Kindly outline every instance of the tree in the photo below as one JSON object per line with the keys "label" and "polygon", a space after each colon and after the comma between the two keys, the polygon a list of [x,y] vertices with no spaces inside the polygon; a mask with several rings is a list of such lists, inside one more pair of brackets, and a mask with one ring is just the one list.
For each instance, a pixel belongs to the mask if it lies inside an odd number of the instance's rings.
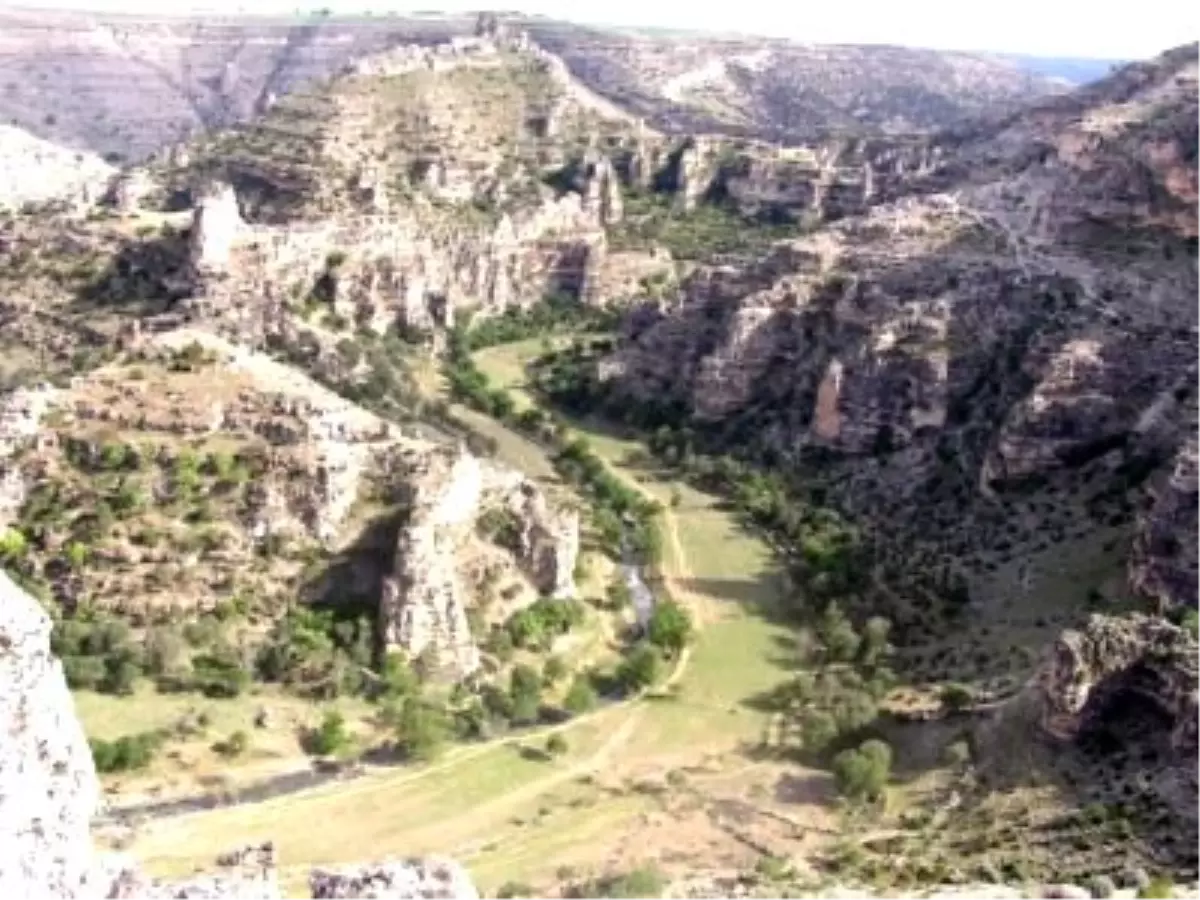
{"label": "tree", "polygon": [[440,710],[436,710],[415,697],[407,697],[404,702],[397,718],[395,729],[397,736],[397,749],[404,758],[419,761],[429,761],[436,757],[441,748],[445,738],[446,724]]}
{"label": "tree", "polygon": [[974,701],[974,695],[968,687],[955,683],[947,683],[941,688],[939,696],[944,709],[951,712],[960,712],[971,706]]}
{"label": "tree", "polygon": [[864,666],[874,666],[887,654],[889,647],[888,642],[891,626],[889,619],[876,616],[867,620],[862,631],[862,638],[859,653],[860,660]]}
{"label": "tree", "polygon": [[598,700],[596,692],[589,679],[583,676],[576,676],[573,681],[563,701],[563,705],[566,710],[574,715],[580,715],[590,711],[596,707]]}
{"label": "tree", "polygon": [[685,609],[673,600],[664,600],[656,604],[647,626],[647,637],[650,642],[663,650],[672,657],[683,649],[691,638],[693,627],[691,617]]}
{"label": "tree", "polygon": [[314,755],[325,756],[337,754],[345,748],[349,742],[349,735],[346,728],[344,716],[338,710],[329,710],[324,716],[319,726],[309,732],[306,743],[308,751]]}
{"label": "tree", "polygon": [[519,724],[531,724],[537,721],[540,713],[542,680],[537,670],[526,664],[517,664],[510,673],[510,694],[512,702],[512,721]]}
{"label": "tree", "polygon": [[568,669],[566,664],[560,656],[552,656],[546,660],[543,667],[542,678],[544,686],[551,687],[560,682],[568,673]]}
{"label": "tree", "polygon": [[854,658],[859,646],[860,640],[853,627],[836,602],[830,602],[826,608],[818,625],[818,635],[825,648],[828,660],[832,662],[849,662]]}
{"label": "tree", "polygon": [[833,762],[834,777],[841,793],[852,800],[875,800],[881,795],[889,779],[892,756],[891,748],[883,741],[873,739],[863,742],[858,748],[844,750],[835,756]]}
{"label": "tree", "polygon": [[661,657],[651,644],[641,643],[633,649],[617,668],[615,675],[617,682],[625,693],[631,694],[649,687],[657,681],[661,670]]}

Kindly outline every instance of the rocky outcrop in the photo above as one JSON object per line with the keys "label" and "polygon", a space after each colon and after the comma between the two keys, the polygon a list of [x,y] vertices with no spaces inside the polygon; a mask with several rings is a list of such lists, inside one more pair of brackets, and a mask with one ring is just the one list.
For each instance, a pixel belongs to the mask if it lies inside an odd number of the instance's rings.
{"label": "rocky outcrop", "polygon": [[396,554],[396,571],[384,581],[384,595],[380,607],[381,629],[386,641],[413,656],[432,654],[440,670],[463,676],[479,666],[479,652],[466,615],[474,600],[457,562],[460,549],[470,540],[479,517],[488,510],[506,512],[518,527],[510,551],[531,582],[544,596],[574,596],[574,569],[579,549],[579,526],[577,514],[551,510],[540,490],[519,473],[498,468],[460,449],[408,456],[407,521],[401,526]]}
{"label": "rocky outcrop", "polygon": [[1131,585],[1139,593],[1152,599],[1160,611],[1197,609],[1197,561],[1198,451],[1194,415],[1191,420],[1193,433],[1183,444],[1172,460],[1157,477],[1150,489],[1148,508],[1141,514],[1130,567]]}
{"label": "rocky outcrop", "polygon": [[1114,714],[1113,703],[1144,704],[1163,713],[1168,723],[1171,746],[1185,764],[1193,767],[1197,752],[1198,677],[1197,640],[1181,628],[1157,618],[1143,615],[1121,617],[1093,615],[1082,629],[1065,631],[1049,649],[1032,689],[1038,704],[1040,723],[1049,736],[1071,741],[1106,716]]}
{"label": "rocky outcrop", "polygon": [[104,896],[113,900],[182,900],[188,898],[211,900],[281,900],[282,896],[278,882],[274,846],[270,842],[260,845],[250,845],[224,854],[216,860],[216,873],[198,874],[186,879],[170,880],[147,877],[132,860],[106,859],[105,883],[112,885]]}
{"label": "rocky outcrop", "polygon": [[115,171],[113,167],[91,153],[77,151],[48,142],[18,128],[0,124],[0,209],[18,209],[27,204],[40,204],[52,201],[64,202],[69,206],[88,206],[98,200]]}
{"label": "rocky outcrop", "polygon": [[18,389],[0,397],[0,532],[14,519],[25,496],[26,487],[15,459],[16,453],[37,439],[42,419],[58,394],[56,388],[45,386]]}
{"label": "rocky outcrop", "polygon": [[202,273],[223,273],[229,270],[232,251],[243,227],[236,194],[231,186],[223,184],[213,184],[196,207],[190,235],[190,255],[193,265]]}
{"label": "rocky outcrop", "polygon": [[572,192],[515,216],[503,216],[492,226],[455,225],[431,220],[420,206],[389,217],[380,216],[285,226],[248,226],[240,220],[235,191],[225,184],[197,208],[192,229],[192,263],[202,279],[192,307],[206,316],[233,317],[243,338],[270,328],[271,311],[262,296],[273,294],[298,303],[310,296],[321,296],[330,311],[359,326],[381,332],[394,325],[418,332],[453,326],[457,312],[470,308],[486,315],[532,304],[552,293],[588,297],[590,279],[605,258],[606,247],[599,220],[619,214],[613,200],[611,182],[598,181],[586,198]]}
{"label": "rocky outcrop", "polygon": [[[67,900],[82,898],[208,898],[219,900],[276,900],[280,897],[273,844],[243,847],[217,859],[218,872],[171,881],[146,877],[130,859],[94,854],[90,833],[91,819],[99,804],[99,789],[88,743],[76,715],[61,667],[50,651],[50,619],[35,601],[0,570],[0,725],[7,735],[0,747],[0,885],[4,897]],[[478,898],[478,894],[465,870],[451,859],[432,858],[387,861],[363,866],[313,870],[310,881],[314,897],[435,898]]]}
{"label": "rocky outcrop", "polygon": [[477,900],[479,895],[466,872],[454,861],[442,858],[430,857],[425,859],[358,867],[324,868],[313,870],[309,880],[313,898],[425,898],[429,900]]}
{"label": "rocky outcrop", "polygon": [[91,817],[100,797],[90,751],[59,662],[51,655],[49,642],[51,623],[43,609],[0,570],[0,726],[5,730],[0,750],[0,889],[4,897],[23,898],[43,897],[72,898],[88,896],[85,886],[94,863],[89,832]]}

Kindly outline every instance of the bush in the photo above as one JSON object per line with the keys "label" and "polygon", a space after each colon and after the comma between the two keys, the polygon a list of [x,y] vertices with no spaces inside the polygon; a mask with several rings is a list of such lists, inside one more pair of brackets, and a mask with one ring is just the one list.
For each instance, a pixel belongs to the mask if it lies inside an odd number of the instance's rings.
{"label": "bush", "polygon": [[632,694],[650,687],[658,680],[661,672],[661,657],[652,645],[644,643],[636,646],[621,663],[616,670],[615,679],[622,691],[627,694]]}
{"label": "bush", "polygon": [[544,663],[542,674],[542,681],[545,686],[550,687],[558,683],[568,674],[568,670],[567,666],[560,656],[552,656]]}
{"label": "bush", "polygon": [[669,655],[674,655],[681,651],[691,639],[693,628],[691,617],[685,609],[673,600],[664,600],[656,604],[647,626],[647,639]]}
{"label": "bush", "polygon": [[974,694],[968,687],[955,683],[950,683],[942,686],[939,695],[940,701],[944,709],[950,712],[960,712],[971,706],[974,702]]}
{"label": "bush", "polygon": [[123,736],[111,742],[100,739],[93,739],[89,741],[96,770],[101,773],[111,773],[135,771],[146,768],[152,761],[163,740],[163,735],[158,732],[146,732],[138,734]]}
{"label": "bush", "polygon": [[325,756],[335,755],[345,750],[351,740],[347,731],[344,717],[338,710],[331,710],[326,713],[318,727],[309,731],[304,742],[306,751],[312,755]]}
{"label": "bush", "polygon": [[555,733],[548,737],[546,744],[546,752],[552,756],[559,756],[567,752],[568,748],[568,744],[561,734]]}
{"label": "bush", "polygon": [[666,886],[666,880],[660,871],[651,865],[634,869],[624,874],[603,877],[597,880],[583,896],[591,896],[605,898],[651,898],[661,896]]}
{"label": "bush", "polygon": [[564,709],[574,715],[582,715],[592,710],[597,706],[598,700],[596,692],[589,679],[583,676],[575,676],[563,702]]}
{"label": "bush", "polygon": [[409,697],[403,703],[395,722],[395,730],[397,737],[396,749],[404,758],[417,761],[429,761],[436,757],[445,740],[447,725],[443,711],[429,706],[415,697]]}
{"label": "bush", "polygon": [[1106,900],[1114,895],[1116,891],[1116,886],[1112,878],[1106,875],[1094,875],[1086,880],[1086,887],[1091,896],[1097,900]]}
{"label": "bush", "polygon": [[215,744],[213,749],[219,754],[228,758],[240,757],[249,747],[250,741],[248,734],[241,729],[232,733],[225,739]]}
{"label": "bush", "polygon": [[835,756],[833,763],[833,772],[839,791],[845,796],[853,800],[875,800],[881,795],[889,779],[892,756],[891,748],[884,742],[873,739],[864,742],[857,748],[842,751]]}
{"label": "bush", "polygon": [[513,667],[509,679],[509,695],[512,699],[512,710],[511,719],[518,725],[532,725],[538,718],[541,711],[541,676],[534,667],[522,664]]}
{"label": "bush", "polygon": [[73,689],[97,689],[100,684],[106,676],[106,668],[105,661],[99,657],[89,656],[63,656],[62,660],[63,668],[68,685]]}
{"label": "bush", "polygon": [[510,881],[503,884],[498,890],[496,896],[502,900],[512,900],[512,898],[531,898],[535,896],[535,892],[533,888],[527,884],[520,882],[514,882]]}

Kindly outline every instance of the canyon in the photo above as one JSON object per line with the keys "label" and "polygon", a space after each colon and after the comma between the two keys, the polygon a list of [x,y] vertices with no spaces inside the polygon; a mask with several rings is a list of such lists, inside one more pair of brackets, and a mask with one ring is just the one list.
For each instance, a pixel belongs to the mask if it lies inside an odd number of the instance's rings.
{"label": "canyon", "polygon": [[[0,881],[19,897],[49,885],[57,896],[278,896],[297,879],[256,827],[213,875],[180,884],[94,853],[89,829],[100,778],[71,697],[150,705],[138,684],[227,704],[246,689],[264,705],[291,691],[315,709],[348,692],[368,706],[350,732],[386,731],[385,749],[422,779],[508,742],[559,773],[514,789],[515,805],[607,772],[660,778],[664,809],[691,816],[683,787],[739,741],[762,744],[747,767],[808,766],[814,755],[793,737],[828,679],[847,671],[877,714],[853,735],[887,735],[908,765],[933,770],[923,743],[970,746],[929,816],[999,815],[985,804],[1043,788],[1014,781],[1003,747],[1052,755],[1082,817],[1146,830],[1103,847],[1185,881],[1195,878],[1197,714],[1196,45],[1180,47],[1074,90],[996,59],[926,51],[634,36],[506,15],[199,22],[4,11],[0,108],[12,122],[0,143],[53,177],[20,173],[0,190],[0,403],[1,719],[16,729],[0,760],[0,830],[11,838]],[[764,698],[733,694],[705,633],[738,635],[736,580],[718,557],[744,539],[771,547],[772,563],[743,580],[778,596],[761,611],[779,645],[829,644],[768,677],[808,698],[762,714]],[[474,874],[441,856],[350,867],[341,855],[306,860],[311,896],[479,896]],[[611,687],[663,631],[656,611],[684,608],[696,632],[653,698]],[[678,754],[612,761],[608,742],[645,740],[672,705],[700,709],[679,734],[718,711],[731,723]],[[778,889],[772,845],[807,861],[833,850],[775,832],[755,849],[764,872],[735,879],[739,895]],[[418,736],[435,707],[479,745],[431,766]],[[718,865],[672,846],[688,876],[661,883],[707,896],[730,889]],[[1072,880],[1103,860],[1057,851],[1053,818],[1033,829]],[[913,864],[936,889],[984,878],[938,858]],[[691,545],[679,533],[719,515],[731,523],[721,543]],[[630,716],[585,760],[590,715]],[[449,851],[466,826],[434,817],[427,842]],[[847,616],[855,659],[830,662],[838,615]],[[345,725],[331,704],[324,724],[296,728],[304,745]],[[860,659],[883,619],[886,667]],[[236,767],[231,735],[196,752]],[[759,713],[784,750],[738,730]],[[583,682],[589,710],[572,717],[567,700]],[[724,480],[719,504],[693,492]],[[660,560],[633,539],[656,533]],[[573,729],[561,748],[531,743]],[[871,853],[879,835],[846,833]],[[137,72],[138,91],[108,89]],[[135,664],[123,639],[148,646]],[[690,577],[700,555],[714,578]]]}

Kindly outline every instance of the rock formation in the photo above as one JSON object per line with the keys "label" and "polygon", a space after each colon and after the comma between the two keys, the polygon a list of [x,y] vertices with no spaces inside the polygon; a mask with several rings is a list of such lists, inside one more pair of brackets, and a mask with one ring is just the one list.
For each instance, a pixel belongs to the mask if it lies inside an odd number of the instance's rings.
{"label": "rock formation", "polygon": [[[130,861],[117,857],[101,857],[93,852],[89,826],[100,797],[91,754],[60,667],[50,652],[50,620],[37,603],[0,570],[0,721],[7,735],[0,749],[0,885],[4,897],[73,900],[80,898],[221,898],[225,900],[275,900],[280,897],[273,845],[251,846],[225,855],[217,861],[220,873],[176,881],[147,878]],[[467,872],[450,859],[432,858],[383,862],[366,866],[314,870],[310,880],[314,897],[433,898],[478,898]]]}
{"label": "rock formation", "polygon": [[94,864],[89,831],[91,817],[99,802],[99,790],[86,737],[74,713],[74,705],[58,661],[50,654],[50,619],[40,607],[0,569],[0,723],[5,735],[0,751],[0,890],[5,897],[22,898],[47,897],[72,898],[87,896],[86,885]]}
{"label": "rock formation", "polygon": [[0,209],[17,209],[28,203],[39,204],[51,201],[65,201],[69,206],[80,205],[86,208],[99,199],[116,169],[91,153],[77,151],[45,141],[21,129],[5,124],[0,127]]}
{"label": "rock formation", "polygon": [[479,896],[469,878],[459,864],[446,859],[430,857],[401,864],[315,869],[309,877],[313,898],[392,898],[407,897],[431,900],[476,900]]}
{"label": "rock formation", "polygon": [[388,643],[405,649],[412,658],[432,651],[439,668],[462,675],[476,670],[480,656],[465,613],[474,602],[458,565],[458,549],[468,542],[481,515],[490,509],[510,515],[517,528],[512,554],[539,592],[552,597],[574,597],[574,570],[579,549],[579,522],[576,513],[551,511],[539,489],[520,474],[496,467],[460,450],[410,455],[406,520],[401,527],[396,554],[396,570],[384,583],[384,599],[380,606],[381,630]]}
{"label": "rock formation", "polygon": [[1040,702],[1040,721],[1046,733],[1063,740],[1073,739],[1107,715],[1113,715],[1113,702],[1148,705],[1162,712],[1169,723],[1170,744],[1186,765],[1192,765],[1197,753],[1198,676],[1197,641],[1184,630],[1155,617],[1140,615],[1121,617],[1093,615],[1082,629],[1065,631],[1051,647],[1034,685]]}
{"label": "rock formation", "polygon": [[200,272],[224,274],[228,272],[233,248],[243,225],[239,210],[236,194],[231,185],[215,184],[200,201],[196,209],[190,236],[192,262]]}

